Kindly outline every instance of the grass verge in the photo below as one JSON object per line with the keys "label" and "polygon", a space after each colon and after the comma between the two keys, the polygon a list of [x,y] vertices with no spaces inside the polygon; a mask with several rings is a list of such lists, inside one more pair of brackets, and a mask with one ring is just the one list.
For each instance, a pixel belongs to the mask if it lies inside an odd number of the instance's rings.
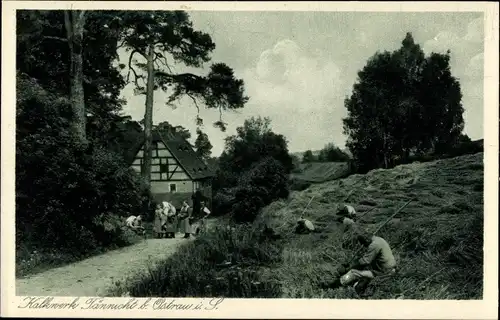
{"label": "grass verge", "polygon": [[231,227],[218,226],[211,229],[194,241],[183,246],[164,262],[150,267],[147,273],[117,284],[109,290],[108,296],[159,297],[207,297],[220,296],[238,298],[248,298],[253,297],[266,298],[279,296],[281,289],[280,285],[268,271],[275,264],[280,262],[283,243],[279,241],[261,241],[260,234],[262,225],[258,224],[251,225],[238,225]]}

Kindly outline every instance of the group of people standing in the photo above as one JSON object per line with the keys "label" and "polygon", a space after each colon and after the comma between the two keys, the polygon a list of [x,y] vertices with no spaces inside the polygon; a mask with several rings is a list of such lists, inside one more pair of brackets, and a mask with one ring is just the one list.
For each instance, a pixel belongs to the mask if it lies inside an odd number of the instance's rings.
{"label": "group of people standing", "polygon": [[[193,207],[190,206],[187,201],[184,201],[179,211],[169,202],[163,202],[157,205],[155,212],[155,215],[153,229],[154,233],[157,238],[175,238],[175,234],[179,232],[184,234],[184,238],[190,238],[191,234],[197,234],[202,226],[205,218],[209,216],[211,212],[206,205],[205,201],[201,201],[197,203],[193,200]],[[198,222],[199,226],[195,229],[193,225],[194,222]]]}
{"label": "group of people standing", "polygon": [[[189,206],[188,201],[184,201],[179,211],[171,202],[164,201],[156,205],[153,227],[153,233],[156,238],[175,238],[175,234],[179,232],[184,234],[184,238],[190,238],[192,234],[197,235],[204,226],[205,218],[209,216],[211,212],[208,208],[205,201],[200,193],[195,193],[192,198],[193,207]],[[126,223],[127,227],[139,234],[145,235],[145,229],[142,225],[142,215],[132,216],[127,218]]]}

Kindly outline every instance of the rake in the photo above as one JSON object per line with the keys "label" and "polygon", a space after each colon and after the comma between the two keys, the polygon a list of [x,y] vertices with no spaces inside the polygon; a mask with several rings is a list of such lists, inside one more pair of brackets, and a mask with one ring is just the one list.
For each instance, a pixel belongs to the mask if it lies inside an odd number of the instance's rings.
{"label": "rake", "polygon": [[301,217],[302,219],[305,212],[311,203],[312,201],[315,197],[314,195],[313,195],[306,206],[303,210],[301,214]]}
{"label": "rake", "polygon": [[[383,223],[373,232],[373,235],[377,234],[381,229],[383,227],[390,221],[407,206],[415,199],[411,199],[407,202],[401,207],[392,215]],[[351,259],[347,264],[350,265],[356,258],[363,248],[361,248],[357,250]]]}

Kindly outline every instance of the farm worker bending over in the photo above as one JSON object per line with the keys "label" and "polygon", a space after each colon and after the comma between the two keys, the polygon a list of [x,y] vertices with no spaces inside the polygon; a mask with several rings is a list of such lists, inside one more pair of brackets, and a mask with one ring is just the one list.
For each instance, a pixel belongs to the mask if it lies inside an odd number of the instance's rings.
{"label": "farm worker bending over", "polygon": [[185,234],[183,238],[189,238],[191,233],[190,219],[192,215],[192,210],[190,206],[188,205],[187,201],[183,201],[183,204],[180,210],[179,215],[179,230],[180,232]]}
{"label": "farm worker bending over", "polygon": [[163,225],[163,229],[166,234],[167,238],[175,238],[176,229],[177,229],[176,209],[171,203],[164,201],[163,204],[163,212],[166,217],[166,221]]}
{"label": "farm worker bending over", "polygon": [[350,267],[348,272],[340,278],[340,284],[345,286],[354,283],[354,287],[357,293],[359,294],[363,293],[369,283],[375,276],[388,275],[395,273],[396,262],[391,249],[387,241],[380,237],[369,234],[363,231],[358,231],[356,236],[358,241],[367,249],[363,256]]}
{"label": "farm worker bending over", "polygon": [[297,226],[296,227],[295,232],[299,234],[304,234],[312,232],[315,230],[314,226],[311,221],[308,220],[301,217],[297,222]]}
{"label": "farm worker bending over", "polygon": [[346,204],[344,204],[337,213],[340,217],[338,221],[349,225],[354,224],[354,223],[356,219],[356,213],[355,209],[351,206]]}
{"label": "farm worker bending over", "polygon": [[126,226],[128,227],[137,233],[139,233],[144,234],[145,232],[144,228],[142,225],[142,216],[140,215],[136,216],[129,216],[126,220]]}

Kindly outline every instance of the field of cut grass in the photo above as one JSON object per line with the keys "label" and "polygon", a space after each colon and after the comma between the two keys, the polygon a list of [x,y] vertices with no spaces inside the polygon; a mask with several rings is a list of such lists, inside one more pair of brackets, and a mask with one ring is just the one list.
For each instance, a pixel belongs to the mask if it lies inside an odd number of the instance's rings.
{"label": "field of cut grass", "polygon": [[[281,263],[272,271],[282,284],[281,298],[352,298],[356,296],[352,289],[321,290],[321,282],[336,275],[336,268],[343,262],[349,261],[359,248],[349,239],[349,232],[334,220],[337,204],[345,202],[353,205],[360,214],[371,209],[359,222],[362,227],[374,231],[408,200],[415,199],[376,234],[389,241],[399,265],[398,273],[388,281],[382,282],[375,280],[370,289],[373,294],[371,298],[388,299],[482,299],[483,251],[483,152],[434,162],[404,165],[388,170],[374,170],[364,175],[353,175],[345,179],[313,185],[304,191],[292,193],[288,200],[276,202],[265,208],[263,215],[272,221],[272,226],[285,237]],[[309,201],[314,196],[313,200],[304,215],[318,227],[320,232],[307,235],[297,235],[291,232],[294,225]]]}
{"label": "field of cut grass", "polygon": [[[168,260],[151,270],[140,279],[132,279],[122,286],[114,289],[109,295],[192,297],[217,296],[247,298],[265,297],[284,298],[329,298],[344,299],[359,298],[351,288],[322,289],[322,283],[338,275],[336,270],[342,263],[350,261],[359,248],[353,241],[349,231],[334,220],[338,204],[346,202],[354,206],[360,214],[372,210],[360,219],[359,225],[373,231],[377,230],[396,210],[409,200],[414,200],[377,233],[389,242],[399,265],[397,273],[387,281],[374,280],[368,291],[373,299],[482,299],[483,282],[483,153],[437,161],[404,165],[388,170],[374,170],[364,175],[352,175],[347,178],[313,185],[304,191],[292,192],[288,199],[275,202],[265,208],[253,225],[229,228],[220,222],[218,227],[182,248]],[[303,215],[315,224],[319,232],[306,235],[292,233],[296,222],[313,195],[312,202]],[[262,238],[264,223],[273,228],[281,237],[272,240]]]}
{"label": "field of cut grass", "polygon": [[304,163],[300,165],[300,172],[291,174],[291,179],[296,179],[302,181],[313,183],[319,183],[336,179],[344,177],[348,174],[348,164],[343,162],[313,162],[311,163]]}

